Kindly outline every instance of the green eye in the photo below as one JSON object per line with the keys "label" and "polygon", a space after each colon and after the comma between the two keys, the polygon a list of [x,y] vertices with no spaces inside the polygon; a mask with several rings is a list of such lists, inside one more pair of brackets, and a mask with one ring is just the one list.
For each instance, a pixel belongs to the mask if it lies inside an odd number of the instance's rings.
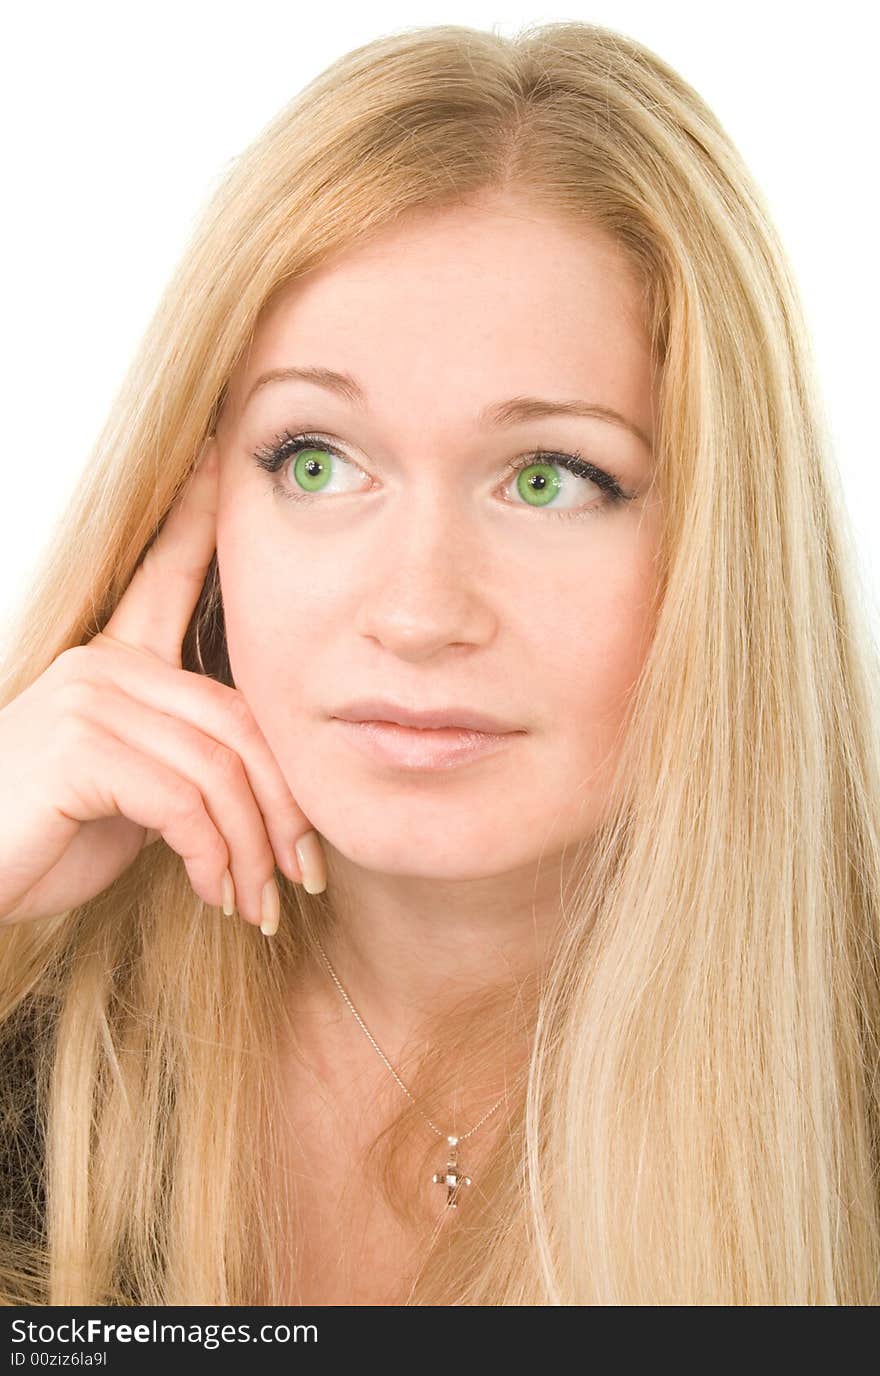
{"label": "green eye", "polygon": [[315,448],[311,448],[300,451],[293,466],[293,475],[296,481],[308,492],[315,492],[323,489],[330,477],[331,467],[328,461],[327,451]]}
{"label": "green eye", "polygon": [[544,506],[553,501],[563,485],[554,465],[545,463],[533,463],[520,470],[517,479],[517,488],[521,496],[531,505]]}
{"label": "green eye", "polygon": [[[537,509],[547,508],[550,516],[564,518],[583,517],[636,500],[637,493],[626,491],[617,475],[600,468],[580,454],[542,450],[508,467],[508,483],[516,478],[517,491],[524,505]],[[286,482],[274,484],[273,492],[291,501],[303,501],[327,489],[331,495],[370,490],[358,485],[367,475],[340,450],[317,434],[296,434],[286,431],[271,444],[258,448],[253,456],[257,465],[273,476],[285,468],[288,474]],[[590,485],[600,496],[587,505],[571,503],[578,493],[572,477]]]}

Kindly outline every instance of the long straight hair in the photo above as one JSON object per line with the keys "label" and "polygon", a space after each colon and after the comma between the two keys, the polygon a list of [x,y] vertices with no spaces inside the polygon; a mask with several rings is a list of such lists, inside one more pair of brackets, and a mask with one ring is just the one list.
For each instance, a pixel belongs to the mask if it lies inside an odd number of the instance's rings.
{"label": "long straight hair", "polygon": [[[0,681],[0,705],[21,692],[62,652],[104,627],[212,430],[233,368],[279,288],[400,217],[500,192],[613,238],[641,283],[657,389],[654,481],[663,506],[656,629],[633,690],[606,816],[577,853],[576,883],[561,902],[562,936],[527,1008],[533,1040],[465,1224],[428,1249],[401,1302],[416,1305],[697,1304],[874,1304],[880,1297],[880,959],[880,667],[797,286],[761,195],[718,120],[677,72],[636,41],[594,24],[530,25],[511,37],[454,25],[396,31],[347,53],[301,90],[224,173],[171,279],[13,625]],[[282,1259],[299,1256],[296,1225],[266,1164],[280,1160],[283,1108],[272,1049],[288,1015],[289,975],[333,917],[330,900],[284,882],[282,925],[273,942],[195,898],[180,857],[157,842],[94,900],[47,919],[0,929],[0,1101],[6,1178],[0,1295],[7,1304],[284,1304]],[[487,995],[442,1029],[460,1045],[455,1057],[425,1059],[415,1096],[424,1109],[495,1061],[505,1019]],[[232,684],[215,562],[184,643],[184,667]],[[421,1121],[408,1103],[394,1134]]]}

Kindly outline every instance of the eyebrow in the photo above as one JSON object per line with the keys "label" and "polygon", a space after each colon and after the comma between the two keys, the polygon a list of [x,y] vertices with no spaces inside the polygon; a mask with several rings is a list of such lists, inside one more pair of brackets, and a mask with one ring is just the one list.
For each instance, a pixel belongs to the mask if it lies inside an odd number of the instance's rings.
{"label": "eyebrow", "polygon": [[[651,440],[641,428],[614,409],[602,404],[577,400],[561,401],[529,396],[518,396],[505,401],[489,404],[479,414],[477,419],[480,424],[501,428],[536,419],[559,415],[598,419],[623,427],[637,438],[651,454],[652,450]],[[319,366],[291,366],[270,370],[260,375],[251,386],[242,407],[242,412],[257,391],[270,384],[294,380],[308,382],[336,393],[353,405],[364,408],[367,400],[364,390],[351,374]]]}

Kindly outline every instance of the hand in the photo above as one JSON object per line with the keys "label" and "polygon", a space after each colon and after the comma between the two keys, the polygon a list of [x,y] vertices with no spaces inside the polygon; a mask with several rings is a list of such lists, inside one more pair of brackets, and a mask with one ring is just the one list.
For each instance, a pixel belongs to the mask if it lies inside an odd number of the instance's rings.
{"label": "hand", "polygon": [[[241,915],[257,925],[265,915],[261,899],[277,865],[294,882],[304,879],[293,844],[313,828],[295,800],[246,701],[237,690],[181,667],[182,644],[215,550],[218,459],[213,447],[203,458],[142,561],[104,630],[85,645],[67,649],[0,714],[0,924],[52,916],[85,902],[107,888],[146,846],[161,836],[183,859],[194,891],[209,905],[221,905],[224,872],[229,870]],[[267,935],[277,927],[270,901]],[[320,855],[320,844],[312,833],[309,853]]]}

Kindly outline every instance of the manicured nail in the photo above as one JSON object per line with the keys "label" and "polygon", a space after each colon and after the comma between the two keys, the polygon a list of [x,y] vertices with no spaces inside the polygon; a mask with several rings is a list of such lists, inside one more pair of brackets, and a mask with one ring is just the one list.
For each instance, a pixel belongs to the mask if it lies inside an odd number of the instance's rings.
{"label": "manicured nail", "polygon": [[261,906],[262,920],[260,930],[265,936],[272,936],[277,932],[280,919],[280,900],[277,886],[273,876],[265,885],[262,892]]}
{"label": "manicured nail", "polygon": [[326,861],[323,849],[316,831],[310,830],[297,840],[295,849],[303,877],[303,884],[306,891],[315,894],[325,890],[327,884]]}
{"label": "manicured nail", "polygon": [[224,873],[222,881],[222,903],[224,915],[233,916],[235,909],[235,895],[233,881],[228,868]]}

